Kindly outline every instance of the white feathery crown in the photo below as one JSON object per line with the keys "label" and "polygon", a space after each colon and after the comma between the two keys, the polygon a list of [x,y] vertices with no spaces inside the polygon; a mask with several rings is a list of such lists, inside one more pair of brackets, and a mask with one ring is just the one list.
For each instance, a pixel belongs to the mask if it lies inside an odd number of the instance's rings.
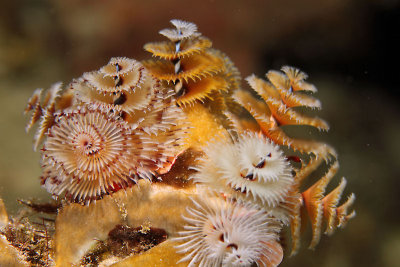
{"label": "white feathery crown", "polygon": [[228,201],[221,198],[203,193],[201,196],[202,202],[193,201],[194,207],[187,207],[187,215],[183,216],[187,223],[184,227],[184,231],[179,232],[180,236],[174,239],[175,241],[184,242],[176,247],[178,252],[187,254],[179,262],[191,260],[188,266],[232,266],[250,266],[254,263],[267,266],[269,261],[274,262],[277,256],[273,247],[277,246],[280,250],[280,245],[276,242],[279,229],[273,218],[269,217],[265,212],[259,209],[257,205]]}
{"label": "white feathery crown", "polygon": [[240,200],[261,202],[271,208],[275,207],[284,200],[294,181],[291,172],[291,168],[280,148],[264,137],[251,133],[244,133],[236,143],[221,142],[209,144],[205,149],[206,156],[202,159],[200,166],[196,168],[199,171],[192,177],[195,182],[203,184],[216,191]]}

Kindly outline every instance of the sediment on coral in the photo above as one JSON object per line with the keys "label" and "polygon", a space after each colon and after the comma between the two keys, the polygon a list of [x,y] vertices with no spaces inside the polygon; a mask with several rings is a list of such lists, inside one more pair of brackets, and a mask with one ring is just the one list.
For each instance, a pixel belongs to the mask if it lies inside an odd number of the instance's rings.
{"label": "sediment on coral", "polygon": [[55,232],[54,221],[55,215],[57,211],[58,204],[54,202],[48,203],[39,203],[32,201],[19,200],[20,203],[24,205],[15,216],[9,217],[6,213],[4,205],[0,199],[1,220],[0,227],[0,266],[50,266],[54,265],[53,255],[51,250],[52,246],[53,238]]}
{"label": "sediment on coral", "polygon": [[96,266],[103,261],[110,258],[119,259],[123,259],[133,254],[140,254],[148,250],[166,240],[167,234],[164,230],[150,227],[141,227],[133,228],[126,225],[117,225],[108,233],[108,237],[105,241],[100,241],[94,249],[86,254],[81,261],[81,264],[85,266]]}

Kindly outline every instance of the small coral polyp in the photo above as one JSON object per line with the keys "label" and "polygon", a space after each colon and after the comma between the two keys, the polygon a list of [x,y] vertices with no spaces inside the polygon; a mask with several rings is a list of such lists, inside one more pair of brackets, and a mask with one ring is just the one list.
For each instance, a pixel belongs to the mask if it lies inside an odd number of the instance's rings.
{"label": "small coral polyp", "polygon": [[294,182],[291,171],[291,167],[279,147],[261,135],[250,133],[245,133],[235,142],[223,142],[211,143],[205,148],[206,156],[202,160],[201,164],[198,168],[198,172],[193,177],[196,183],[205,184],[210,188],[227,196],[246,201],[256,201],[266,205],[271,208],[276,207],[279,203],[284,201],[287,194]]}
{"label": "small coral polyp", "polygon": [[176,238],[175,241],[184,242],[176,247],[180,253],[186,254],[180,261],[190,261],[189,266],[250,266],[255,263],[259,266],[276,266],[281,262],[283,254],[282,248],[278,241],[278,237],[279,227],[275,220],[267,215],[264,211],[259,209],[256,205],[242,204],[230,201],[225,201],[221,198],[208,195],[203,195],[200,202],[193,201],[195,208],[191,207],[187,208],[187,215],[183,215],[187,223],[184,227],[185,230],[180,232],[181,237]]}
{"label": "small coral polyp", "polygon": [[[312,230],[309,248],[313,249],[319,242],[325,225],[325,233],[329,235],[346,224],[356,213],[350,209],[356,197],[351,193],[346,201],[340,202],[346,183],[345,179],[334,189],[326,194],[326,188],[339,169],[335,149],[322,141],[299,139],[285,133],[285,125],[306,126],[325,131],[329,129],[328,123],[318,117],[305,115],[299,107],[315,110],[322,108],[320,101],[309,94],[317,92],[316,86],[304,81],[309,77],[297,68],[285,66],[279,71],[268,71],[264,80],[252,75],[246,78],[248,89],[241,85],[242,77],[230,59],[221,52],[212,48],[212,42],[199,33],[196,24],[179,20],[171,20],[173,28],[159,31],[168,41],[147,44],[143,47],[156,57],[141,62],[123,57],[111,58],[107,64],[97,70],[85,73],[65,87],[57,83],[44,93],[42,89],[35,90],[24,112],[33,112],[26,128],[31,129],[37,121],[39,125],[34,138],[34,150],[43,141],[41,183],[58,201],[52,210],[58,210],[53,231],[37,230],[46,235],[41,241],[47,253],[38,253],[36,245],[22,252],[28,255],[40,255],[42,264],[54,261],[57,266],[116,264],[112,266],[251,266],[278,266],[283,258],[282,239],[285,227],[291,228],[291,256],[299,251],[302,231],[310,221]],[[141,249],[129,248],[129,252],[150,249],[139,255],[115,255],[102,245],[112,229],[129,229],[142,232]],[[307,188],[304,182],[325,161],[327,173]],[[166,242],[154,244],[146,229],[160,229],[168,235]],[[24,240],[32,239],[30,228],[14,222],[10,227],[14,229],[25,229]],[[88,248],[100,239],[100,244],[93,252]],[[19,249],[25,248],[25,243],[17,242],[14,246]],[[0,242],[0,250],[12,244]],[[115,245],[125,246],[123,240],[116,240]],[[290,161],[292,155],[296,155],[297,164]],[[76,223],[86,225],[81,230]],[[55,236],[46,236],[54,231]]]}

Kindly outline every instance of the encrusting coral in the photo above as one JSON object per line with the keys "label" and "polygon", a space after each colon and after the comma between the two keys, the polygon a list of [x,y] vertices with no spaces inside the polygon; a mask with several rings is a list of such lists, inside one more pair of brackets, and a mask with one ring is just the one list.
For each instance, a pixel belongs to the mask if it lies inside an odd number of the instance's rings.
{"label": "encrusting coral", "polygon": [[[41,184],[56,200],[52,203],[19,202],[25,205],[18,216],[9,218],[0,200],[0,265],[73,266],[278,266],[284,258],[284,251],[288,249],[281,240],[286,227],[290,228],[292,238],[291,255],[299,251],[301,232],[308,220],[311,224],[312,236],[309,248],[313,249],[318,243],[324,230],[329,235],[346,224],[356,213],[349,210],[355,199],[354,193],[342,204],[340,200],[347,182],[344,178],[335,189],[325,195],[325,189],[338,170],[337,154],[331,146],[319,141],[299,139],[286,135],[284,125],[305,125],[326,131],[329,127],[323,119],[304,115],[297,107],[320,109],[322,103],[308,94],[317,92],[316,87],[305,81],[307,75],[296,68],[284,66],[281,71],[268,71],[266,81],[252,75],[246,78],[250,88],[242,88],[240,74],[228,57],[211,47],[211,41],[200,34],[195,24],[179,20],[171,20],[175,28],[159,31],[169,41],[145,44],[145,49],[157,57],[143,62],[123,57],[111,58],[106,65],[95,71],[87,72],[64,87],[58,82],[42,95],[42,90],[37,89],[29,100],[25,112],[32,112],[26,130],[40,122],[33,141],[35,150],[43,141]],[[310,187],[306,187],[305,182],[314,171],[327,166],[327,173]],[[24,218],[27,212],[41,214],[42,223]]]}

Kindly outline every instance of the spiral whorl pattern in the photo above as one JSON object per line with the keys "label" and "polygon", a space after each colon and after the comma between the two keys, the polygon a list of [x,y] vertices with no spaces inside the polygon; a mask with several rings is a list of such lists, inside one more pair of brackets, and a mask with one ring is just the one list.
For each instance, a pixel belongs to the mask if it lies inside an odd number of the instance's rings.
{"label": "spiral whorl pattern", "polygon": [[[47,190],[57,196],[66,193],[67,198],[78,202],[91,200],[129,186],[139,178],[145,178],[151,180],[157,175],[167,172],[171,167],[177,156],[182,150],[183,137],[187,129],[184,112],[174,104],[171,90],[162,86],[158,80],[149,75],[143,65],[136,60],[125,58],[112,58],[108,64],[96,71],[84,73],[83,76],[73,81],[67,88],[68,93],[75,97],[71,107],[43,114],[52,118],[52,123],[45,128],[49,129],[43,150],[43,170],[42,183]],[[28,109],[33,109],[39,101],[40,95],[38,90],[28,104]]]}
{"label": "spiral whorl pattern", "polygon": [[140,158],[133,157],[134,148],[131,144],[132,136],[131,129],[119,118],[109,113],[103,108],[96,105],[80,106],[75,109],[69,110],[57,115],[56,122],[50,129],[42,151],[42,161],[43,169],[42,184],[47,190],[55,195],[59,195],[65,192],[74,200],[83,200],[95,198],[132,183],[136,174],[136,167]]}
{"label": "spiral whorl pattern", "polygon": [[101,70],[84,73],[82,77],[72,82],[70,86],[74,92],[77,100],[87,104],[92,102],[111,105],[114,109],[128,113],[134,113],[135,111],[147,108],[156,89],[160,86],[158,82],[149,76],[142,64],[135,60],[126,58],[111,58],[108,64],[101,68]]}
{"label": "spiral whorl pattern", "polygon": [[315,86],[306,82],[307,75],[298,69],[292,67],[284,66],[282,72],[276,71],[269,71],[266,75],[269,81],[265,81],[253,75],[246,78],[247,81],[251,88],[261,97],[263,101],[259,101],[247,92],[243,90],[236,91],[233,98],[248,111],[253,116],[262,132],[269,138],[279,145],[285,145],[302,153],[313,154],[326,160],[337,157],[334,149],[328,145],[324,143],[311,140],[305,140],[289,137],[280,126],[283,125],[306,125],[317,128],[319,130],[328,130],[329,126],[325,121],[317,117],[310,117],[297,110],[296,107],[305,107],[315,109],[321,108],[321,104],[319,100],[303,92],[316,92]]}
{"label": "spiral whorl pattern", "polygon": [[235,89],[237,85],[232,77],[239,77],[237,69],[233,67],[232,63],[225,55],[218,51],[210,48],[212,44],[210,40],[204,37],[198,32],[195,24],[179,20],[172,20],[171,22],[176,28],[160,30],[160,33],[169,39],[169,41],[145,44],[144,48],[160,59],[145,60],[143,63],[153,76],[169,84],[173,84],[175,89],[178,104],[182,106],[195,103],[199,101],[203,102],[207,99],[214,99],[215,95]]}

